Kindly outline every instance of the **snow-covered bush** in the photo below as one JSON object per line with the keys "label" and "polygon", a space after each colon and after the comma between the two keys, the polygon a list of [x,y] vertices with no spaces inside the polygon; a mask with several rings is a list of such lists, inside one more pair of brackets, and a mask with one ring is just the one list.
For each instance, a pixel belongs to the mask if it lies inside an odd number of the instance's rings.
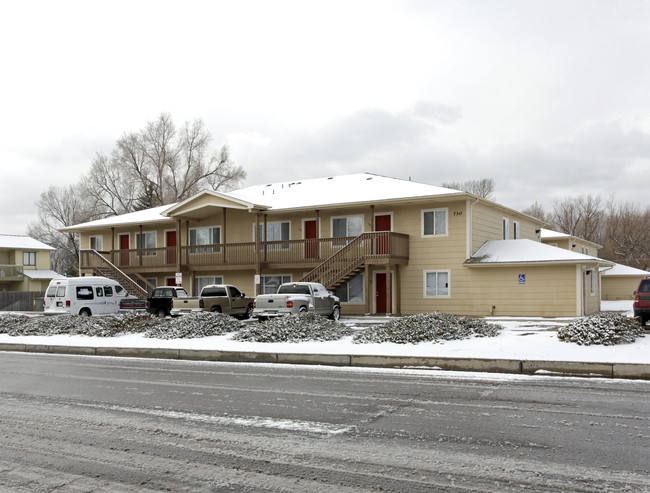
{"label": "snow-covered bush", "polygon": [[422,342],[437,342],[443,340],[450,340],[465,339],[473,336],[478,337],[491,337],[499,334],[503,327],[496,324],[490,324],[480,319],[434,312],[434,313],[412,315],[392,320],[384,324],[366,329],[367,330],[354,336],[353,343],[378,343],[389,342],[403,344],[414,344]]}
{"label": "snow-covered bush", "polygon": [[279,317],[263,323],[246,326],[245,328],[233,336],[233,340],[255,342],[292,342],[337,340],[352,334],[352,330],[340,323],[312,313]]}
{"label": "snow-covered bush", "polygon": [[203,312],[193,312],[189,314],[167,320],[159,320],[159,323],[149,328],[145,336],[150,338],[167,339],[190,338],[198,338],[221,335],[243,329],[245,326],[242,322],[228,315],[219,313]]}
{"label": "snow-covered bush", "polygon": [[594,344],[605,345],[611,345],[634,342],[637,337],[644,337],[644,328],[635,320],[623,315],[614,313],[598,313],[573,322],[563,327],[559,328],[557,332],[558,338],[562,341],[575,343],[581,345],[590,345]]}

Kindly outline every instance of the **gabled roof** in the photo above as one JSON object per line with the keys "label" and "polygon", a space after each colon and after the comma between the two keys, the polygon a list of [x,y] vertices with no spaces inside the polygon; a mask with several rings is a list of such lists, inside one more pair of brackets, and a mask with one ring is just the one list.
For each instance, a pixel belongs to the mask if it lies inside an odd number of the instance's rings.
{"label": "gabled roof", "polygon": [[20,235],[0,235],[0,249],[38,250],[54,250],[56,249],[28,236]]}
{"label": "gabled roof", "polygon": [[620,264],[616,263],[613,268],[609,269],[604,269],[602,273],[603,276],[612,277],[620,276],[623,277],[641,277],[650,276],[650,272]]}
{"label": "gabled roof", "polygon": [[289,181],[252,186],[229,192],[228,195],[251,203],[265,204],[269,210],[277,210],[311,208],[363,203],[373,203],[390,200],[458,195],[463,196],[468,194],[457,190],[368,173],[362,173],[311,179]]}
{"label": "gabled roof", "polygon": [[172,222],[172,220],[162,215],[162,213],[176,204],[168,204],[163,206],[105,218],[59,229],[62,232],[74,231],[99,229],[113,226],[134,224],[135,225],[162,222]]}
{"label": "gabled roof", "polygon": [[183,201],[168,207],[162,214],[167,217],[192,217],[199,218],[210,212],[214,207],[224,207],[233,209],[248,210],[258,209],[259,210],[267,209],[267,206],[256,204],[250,202],[239,198],[231,194],[208,190],[204,190]]}
{"label": "gabled roof", "polygon": [[601,248],[603,246],[593,242],[585,239],[561,232],[550,230],[543,227],[540,232],[540,237],[543,241],[554,240],[574,240],[583,243],[591,245],[597,248]]}
{"label": "gabled roof", "polygon": [[561,264],[594,263],[607,266],[613,265],[613,263],[599,258],[544,244],[536,241],[525,239],[517,240],[494,240],[485,242],[474,255],[464,263],[469,266],[482,266],[512,264],[537,264],[548,263]]}

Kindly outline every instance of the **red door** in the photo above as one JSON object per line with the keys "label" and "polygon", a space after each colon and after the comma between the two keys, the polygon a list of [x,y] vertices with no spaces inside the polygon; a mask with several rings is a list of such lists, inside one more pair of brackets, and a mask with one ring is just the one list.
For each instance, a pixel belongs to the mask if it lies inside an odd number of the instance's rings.
{"label": "red door", "polygon": [[176,231],[167,231],[166,234],[167,256],[167,264],[176,264],[176,258],[177,260],[176,253]]}
{"label": "red door", "polygon": [[317,221],[315,220],[304,221],[305,245],[305,258],[318,258],[317,226]]}
{"label": "red door", "polygon": [[[390,213],[385,215],[375,215],[375,232],[391,232],[391,217]],[[375,251],[376,254],[390,254],[390,235],[386,234],[387,235],[378,235],[376,240]]]}
{"label": "red door", "polygon": [[175,277],[173,278],[166,278],[166,285],[169,286],[176,286],[176,279]]}
{"label": "red door", "polygon": [[[386,279],[386,273],[377,273],[375,278],[376,302],[376,313],[392,313],[392,297],[390,292],[390,288],[387,292]],[[389,279],[392,281],[392,274]]]}
{"label": "red door", "polygon": [[130,239],[128,234],[124,235],[119,235],[119,246],[120,250],[127,250],[120,253],[120,266],[128,266],[129,264],[130,255],[128,251],[130,247]]}

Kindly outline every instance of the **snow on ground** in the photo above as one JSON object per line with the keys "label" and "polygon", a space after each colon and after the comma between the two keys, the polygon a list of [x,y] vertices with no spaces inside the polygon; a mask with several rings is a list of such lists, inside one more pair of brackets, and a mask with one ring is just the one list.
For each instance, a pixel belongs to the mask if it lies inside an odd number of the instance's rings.
{"label": "snow on ground", "polygon": [[[230,335],[193,339],[162,340],[146,338],[139,333],[110,338],[91,337],[78,335],[35,336],[12,337],[5,334],[0,334],[0,343],[35,344],[98,347],[132,347],[265,352],[282,353],[320,354],[385,355],[443,357],[564,361],[585,361],[609,363],[639,363],[650,364],[650,335],[637,339],[634,343],[611,346],[580,346],[558,340],[555,329],[570,322],[572,318],[529,318],[507,317],[503,318],[487,318],[492,322],[501,324],[505,329],[498,337],[482,338],[436,343],[421,343],[416,345],[387,343],[379,344],[353,344],[350,336],[339,341],[291,343],[260,343],[231,341]],[[343,322],[359,330],[370,324],[383,323],[388,318],[378,317],[342,318]],[[632,316],[632,301],[604,301],[601,308],[605,311],[616,311]]]}

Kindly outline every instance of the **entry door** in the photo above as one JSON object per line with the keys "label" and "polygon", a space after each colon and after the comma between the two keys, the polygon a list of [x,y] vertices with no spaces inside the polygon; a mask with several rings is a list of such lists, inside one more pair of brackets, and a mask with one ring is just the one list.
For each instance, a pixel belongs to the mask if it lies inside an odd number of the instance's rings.
{"label": "entry door", "polygon": [[130,239],[128,234],[124,234],[119,236],[119,246],[120,250],[127,250],[120,253],[120,266],[128,266],[129,264],[130,255],[128,251],[130,247]]}
{"label": "entry door", "polygon": [[[385,215],[376,215],[375,218],[375,228],[374,228],[376,232],[391,232],[391,217],[390,213]],[[380,235],[376,240],[375,250],[376,254],[390,254],[390,235]]]}
{"label": "entry door", "polygon": [[176,279],[175,277],[173,278],[166,278],[166,286],[176,286]]}
{"label": "entry door", "polygon": [[309,220],[304,222],[305,248],[305,258],[308,259],[317,258],[318,256],[317,226],[317,220]]}
{"label": "entry door", "polygon": [[169,265],[176,264],[177,257],[176,246],[177,246],[176,239],[176,231],[167,231],[166,234],[167,256],[167,264]]}
{"label": "entry door", "polygon": [[[387,292],[386,287],[386,272],[382,273],[376,273],[375,277],[376,305],[376,313],[392,313],[392,297],[390,291]],[[392,276],[391,274],[390,279],[392,286]]]}

